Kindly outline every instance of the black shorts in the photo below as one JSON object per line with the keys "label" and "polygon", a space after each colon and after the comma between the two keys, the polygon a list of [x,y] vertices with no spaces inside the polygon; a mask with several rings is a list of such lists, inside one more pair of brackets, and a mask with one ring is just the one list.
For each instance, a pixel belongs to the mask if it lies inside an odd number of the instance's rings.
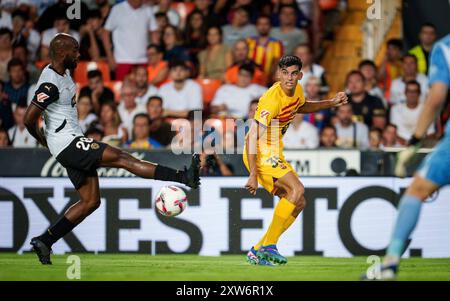
{"label": "black shorts", "polygon": [[74,186],[78,190],[83,184],[88,176],[97,176],[97,169],[99,166],[102,155],[107,145],[107,144],[101,142],[95,141],[91,138],[88,138],[81,136],[74,139],[55,159],[66,168],[69,177]]}

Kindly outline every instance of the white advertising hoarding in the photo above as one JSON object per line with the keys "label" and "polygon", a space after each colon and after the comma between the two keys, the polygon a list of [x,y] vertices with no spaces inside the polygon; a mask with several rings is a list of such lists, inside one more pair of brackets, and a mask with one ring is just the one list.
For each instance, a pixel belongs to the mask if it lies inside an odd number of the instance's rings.
{"label": "white advertising hoarding", "polygon": [[[245,251],[258,241],[269,224],[278,198],[270,196],[261,188],[255,198],[243,189],[247,179],[243,177],[225,178],[203,178],[200,190],[188,192],[189,205],[186,211],[177,218],[165,218],[155,212],[153,199],[160,188],[169,183],[135,178],[100,178],[102,205],[70,234],[54,245],[54,253],[73,252],[136,252],[152,254],[175,253],[191,253],[203,255],[239,254]],[[307,207],[300,217],[278,242],[281,253],[288,255],[320,255],[334,257],[349,257],[355,255],[382,254],[388,243],[396,215],[396,208],[401,192],[409,183],[411,179],[381,178],[367,178],[312,177],[302,179],[306,189]],[[78,198],[68,178],[0,178],[0,251],[10,251],[21,252],[30,250],[29,242],[32,237],[40,234]],[[405,256],[440,257],[450,257],[450,189],[444,188],[428,203],[423,206],[421,217]]]}

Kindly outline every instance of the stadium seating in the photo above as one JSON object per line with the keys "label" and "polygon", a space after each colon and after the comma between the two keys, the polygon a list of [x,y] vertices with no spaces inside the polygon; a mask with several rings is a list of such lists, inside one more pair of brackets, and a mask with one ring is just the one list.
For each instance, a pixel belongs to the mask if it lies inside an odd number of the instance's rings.
{"label": "stadium seating", "polygon": [[220,80],[212,79],[202,79],[198,78],[199,79],[196,79],[197,83],[201,85],[203,94],[203,101],[204,107],[207,107],[213,99],[216,92],[220,87],[222,83]]}
{"label": "stadium seating", "polygon": [[103,77],[103,81],[106,82],[110,81],[110,71],[107,62],[99,61],[98,62],[92,61],[80,61],[74,73],[74,80],[82,85],[86,85],[88,81],[87,74],[89,71],[97,69],[101,71]]}

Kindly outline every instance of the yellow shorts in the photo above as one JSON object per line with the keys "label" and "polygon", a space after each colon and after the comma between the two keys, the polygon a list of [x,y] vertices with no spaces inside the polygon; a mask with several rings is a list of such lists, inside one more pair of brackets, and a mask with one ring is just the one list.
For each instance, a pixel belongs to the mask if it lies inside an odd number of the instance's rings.
{"label": "yellow shorts", "polygon": [[[283,157],[275,156],[263,156],[257,155],[257,161],[258,183],[261,185],[270,193],[274,195],[276,194],[276,190],[274,186],[275,182],[286,174],[291,171],[297,175],[295,171],[291,165]],[[243,156],[243,161],[248,171],[250,171],[249,168],[246,151],[244,151]]]}

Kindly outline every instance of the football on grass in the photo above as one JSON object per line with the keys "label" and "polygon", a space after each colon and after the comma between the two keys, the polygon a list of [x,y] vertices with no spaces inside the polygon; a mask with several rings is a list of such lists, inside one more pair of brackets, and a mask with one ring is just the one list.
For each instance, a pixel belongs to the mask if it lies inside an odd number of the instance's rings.
{"label": "football on grass", "polygon": [[182,213],[186,209],[187,205],[187,198],[185,192],[181,189],[175,186],[163,186],[156,196],[156,208],[160,214],[169,217],[173,217],[178,215]]}

